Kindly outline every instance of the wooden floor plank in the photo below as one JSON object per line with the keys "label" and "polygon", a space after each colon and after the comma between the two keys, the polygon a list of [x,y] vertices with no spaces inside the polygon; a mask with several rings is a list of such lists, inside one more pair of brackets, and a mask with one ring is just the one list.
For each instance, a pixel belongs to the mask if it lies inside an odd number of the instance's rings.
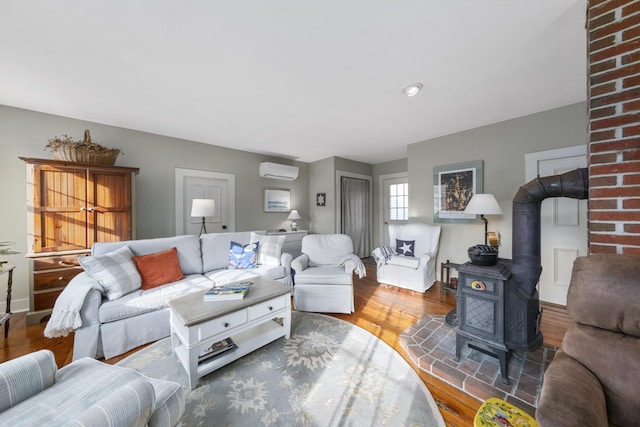
{"label": "wooden floor plank", "polygon": [[[438,281],[425,295],[393,286],[376,283],[375,265],[367,264],[367,277],[354,280],[354,287],[356,311],[352,315],[334,314],[332,315],[363,328],[381,339],[396,350],[415,370],[432,394],[441,410],[447,426],[464,427],[473,425],[473,418],[481,402],[460,391],[454,387],[422,371],[411,362],[399,343],[399,335],[426,314],[443,315],[455,307],[455,292],[443,288]],[[53,339],[43,338],[44,324],[26,326],[26,317],[24,313],[17,313],[12,317],[9,337],[4,340],[0,356],[1,362],[41,349],[49,349],[54,352],[58,366],[63,366],[72,362],[73,334],[66,337]],[[569,318],[564,307],[542,305],[543,311],[541,326],[545,342],[551,345],[560,346],[569,322]],[[137,350],[105,361],[111,365]]]}

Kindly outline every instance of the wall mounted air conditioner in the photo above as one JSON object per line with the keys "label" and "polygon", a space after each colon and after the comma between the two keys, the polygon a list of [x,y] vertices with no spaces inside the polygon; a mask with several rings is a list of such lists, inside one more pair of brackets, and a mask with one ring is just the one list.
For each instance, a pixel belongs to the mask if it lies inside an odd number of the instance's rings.
{"label": "wall mounted air conditioner", "polygon": [[277,179],[286,180],[295,180],[297,177],[299,172],[299,168],[295,166],[284,165],[268,162],[262,162],[259,166],[259,174],[261,177]]}

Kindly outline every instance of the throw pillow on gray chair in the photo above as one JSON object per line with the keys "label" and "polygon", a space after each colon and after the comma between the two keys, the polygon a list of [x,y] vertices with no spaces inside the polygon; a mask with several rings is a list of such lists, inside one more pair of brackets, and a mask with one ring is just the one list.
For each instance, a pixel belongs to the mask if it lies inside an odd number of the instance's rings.
{"label": "throw pillow on gray chair", "polygon": [[431,287],[436,280],[436,270],[435,266],[441,230],[440,226],[418,223],[397,225],[392,224],[388,226],[391,246],[382,246],[373,250],[372,255],[377,265],[377,278],[378,282],[392,285],[423,293]]}
{"label": "throw pillow on gray chair", "polygon": [[313,234],[302,237],[302,254],[293,260],[291,266],[295,272],[294,279],[294,302],[296,310],[301,311],[341,313],[351,314],[354,310],[353,275],[355,271],[362,278],[366,273],[363,263],[353,252],[353,242],[349,236],[342,234]]}

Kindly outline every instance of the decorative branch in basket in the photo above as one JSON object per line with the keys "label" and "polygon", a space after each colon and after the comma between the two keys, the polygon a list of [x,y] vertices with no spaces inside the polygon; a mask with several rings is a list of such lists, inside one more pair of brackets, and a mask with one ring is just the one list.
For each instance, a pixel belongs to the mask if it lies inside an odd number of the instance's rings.
{"label": "decorative branch in basket", "polygon": [[64,134],[60,137],[49,139],[45,149],[50,149],[55,159],[67,161],[84,163],[108,165],[114,165],[117,158],[121,151],[119,148],[109,148],[92,141],[89,130],[85,130],[84,139],[76,141],[68,135]]}

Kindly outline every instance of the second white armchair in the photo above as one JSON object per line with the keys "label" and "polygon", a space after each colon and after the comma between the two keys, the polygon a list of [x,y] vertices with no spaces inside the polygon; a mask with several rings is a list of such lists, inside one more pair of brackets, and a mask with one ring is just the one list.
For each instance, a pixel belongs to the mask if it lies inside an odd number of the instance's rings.
{"label": "second white armchair", "polygon": [[441,230],[441,226],[417,223],[398,225],[389,225],[390,245],[377,248],[371,253],[377,265],[377,278],[378,282],[392,285],[423,293],[431,287],[436,280],[436,273],[435,268]]}
{"label": "second white armchair", "polygon": [[353,242],[349,236],[342,234],[312,234],[302,237],[302,254],[293,260],[291,264],[294,284],[294,302],[296,310],[313,312],[350,313],[354,312],[353,276],[354,272],[362,277],[367,273],[361,260],[353,252]]}

